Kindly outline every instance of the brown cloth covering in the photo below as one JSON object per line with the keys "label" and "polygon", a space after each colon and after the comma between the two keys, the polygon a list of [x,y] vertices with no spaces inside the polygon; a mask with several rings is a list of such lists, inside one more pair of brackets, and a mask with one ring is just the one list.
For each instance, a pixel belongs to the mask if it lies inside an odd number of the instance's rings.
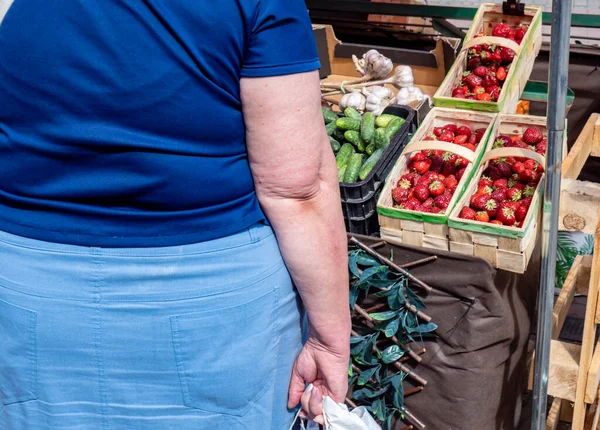
{"label": "brown cloth covering", "polygon": [[[527,388],[527,348],[535,307],[539,282],[539,245],[526,274],[522,275],[495,270],[483,260],[453,253],[431,251],[420,248],[387,245],[376,250],[388,258],[392,247],[394,263],[403,264],[434,255],[439,256],[436,261],[413,268],[409,271],[434,289],[427,297],[415,285],[410,286],[425,300],[426,312],[438,326],[436,339],[426,339],[423,344],[427,350],[421,363],[406,362],[417,374],[429,381],[422,392],[406,398],[405,404],[408,410],[425,424],[428,430],[474,430],[517,429],[520,419],[522,397]],[[355,236],[364,243],[371,246],[380,239]],[[457,298],[454,294],[473,299],[473,303]],[[414,343],[411,348],[418,350],[422,344]],[[407,378],[405,389],[411,384]]]}

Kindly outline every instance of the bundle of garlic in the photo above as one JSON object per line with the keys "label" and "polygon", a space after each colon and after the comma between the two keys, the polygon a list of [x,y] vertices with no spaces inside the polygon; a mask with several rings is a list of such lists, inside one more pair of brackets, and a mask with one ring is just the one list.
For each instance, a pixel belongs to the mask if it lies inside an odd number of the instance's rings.
{"label": "bundle of garlic", "polygon": [[[412,69],[408,66],[397,66],[390,77],[386,78],[392,71],[393,65],[392,61],[375,50],[370,50],[359,59],[353,55],[355,67],[362,77],[337,83],[321,83],[322,99],[327,102],[337,104],[343,109],[347,107],[352,107],[362,113],[366,111],[379,115],[391,103],[407,104],[413,101],[420,101],[427,98],[414,84]],[[397,95],[386,85],[391,85],[399,90]],[[338,101],[331,97],[343,94],[342,98]]]}

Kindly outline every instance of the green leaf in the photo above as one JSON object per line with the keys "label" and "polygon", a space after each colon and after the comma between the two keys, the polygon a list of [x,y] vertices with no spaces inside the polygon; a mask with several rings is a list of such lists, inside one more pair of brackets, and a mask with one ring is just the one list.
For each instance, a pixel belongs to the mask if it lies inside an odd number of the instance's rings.
{"label": "green leaf", "polygon": [[584,242],[579,250],[579,254],[582,255],[589,255],[593,254],[595,242],[594,244],[594,235],[588,234],[584,237]]}
{"label": "green leaf", "polygon": [[430,333],[436,330],[438,326],[435,324],[431,322],[423,324],[416,326],[418,327],[411,328],[407,328],[410,333]]}
{"label": "green leaf", "polygon": [[426,308],[424,304],[420,298],[409,288],[406,288],[406,296],[408,301],[419,309],[424,309]]}
{"label": "green leaf", "polygon": [[393,318],[397,316],[399,312],[395,311],[384,311],[386,312],[371,313],[370,315],[374,320],[379,321],[385,321]]}
{"label": "green leaf", "polygon": [[380,396],[385,393],[388,389],[388,387],[381,388],[376,390],[369,388],[365,387],[360,389],[353,392],[353,398],[360,401],[361,400],[372,399]]}
{"label": "green leaf", "polygon": [[353,284],[350,289],[349,294],[349,301],[350,309],[353,309],[358,299],[360,291],[359,286],[355,284]]}
{"label": "green leaf", "polygon": [[382,353],[382,359],[383,363],[388,364],[392,363],[396,361],[401,358],[404,354],[404,351],[397,345],[391,345],[391,346],[385,349]]}
{"label": "green leaf", "polygon": [[359,265],[364,266],[377,266],[382,264],[376,259],[365,252],[360,252],[362,253],[359,253],[356,260]]}
{"label": "green leaf", "polygon": [[380,363],[378,365],[372,368],[363,371],[358,378],[357,385],[361,386],[366,384],[381,367]]}
{"label": "green leaf", "polygon": [[387,417],[387,418],[385,421],[385,430],[392,430],[392,424],[394,416],[393,410]]}
{"label": "green leaf", "polygon": [[386,266],[381,265],[383,266],[371,267],[369,268],[364,270],[361,275],[358,281],[362,284],[370,278],[376,276],[376,274],[379,279],[382,279],[380,274],[384,273],[384,280],[387,276],[387,272],[388,274],[389,268]]}
{"label": "green leaf", "polygon": [[358,278],[360,276],[359,269],[357,263],[357,257],[358,251],[355,251],[349,254],[349,268],[352,274],[353,275]]}
{"label": "green leaf", "polygon": [[403,407],[404,397],[404,393],[402,387],[398,388],[400,389],[396,389],[393,395],[392,400],[394,407],[399,409]]}
{"label": "green leaf", "polygon": [[396,319],[391,320],[387,325],[385,329],[385,335],[388,339],[389,338],[395,335],[398,331],[400,323],[400,318],[396,318]]}

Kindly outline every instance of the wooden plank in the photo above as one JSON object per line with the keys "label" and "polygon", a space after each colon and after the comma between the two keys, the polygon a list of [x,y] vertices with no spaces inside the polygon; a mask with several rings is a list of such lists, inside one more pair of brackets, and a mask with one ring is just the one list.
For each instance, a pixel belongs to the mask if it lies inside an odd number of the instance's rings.
{"label": "wooden plank", "polygon": [[424,223],[424,232],[427,236],[431,236],[439,238],[444,238],[448,242],[448,224],[442,224]]}
{"label": "wooden plank", "polygon": [[600,118],[600,114],[592,114],[578,137],[569,154],[565,159],[562,166],[562,179],[577,179],[581,172],[586,161],[590,156],[596,123]]}
{"label": "wooden plank", "polygon": [[512,272],[521,274],[525,272],[527,267],[527,257],[525,253],[517,252],[511,252],[497,249],[496,254],[496,268]]}
{"label": "wooden plank", "polygon": [[405,230],[403,230],[402,233],[402,237],[403,243],[407,245],[418,246],[423,246],[423,242],[424,234],[421,232],[417,232]]}
{"label": "wooden plank", "polygon": [[497,248],[489,246],[474,244],[474,255],[490,263],[493,267],[497,267]]}
{"label": "wooden plank", "polygon": [[[598,301],[598,291],[600,287],[600,222],[597,227],[595,238],[594,254],[593,258],[586,310],[580,362],[579,369],[589,369],[592,360],[596,331],[596,312]],[[580,371],[577,380],[577,393],[575,401],[573,424],[572,430],[583,430],[585,415],[585,399],[587,379],[587,371]]]}
{"label": "wooden plank", "polygon": [[569,231],[579,231],[588,234],[594,234],[597,220],[597,214],[600,207],[600,184],[586,181],[581,181],[573,179],[563,179],[561,185],[561,195],[559,213],[559,229]]}
{"label": "wooden plank", "polygon": [[463,243],[450,241],[449,243],[450,251],[451,252],[463,254],[473,256],[474,254],[474,247],[472,244],[468,243]]}
{"label": "wooden plank", "polygon": [[586,385],[585,402],[589,404],[593,404],[595,402],[598,389],[600,385],[600,341],[596,346],[588,371],[588,375]]}
{"label": "wooden plank", "polygon": [[402,229],[405,230],[413,232],[418,232],[423,233],[424,231],[424,224],[422,221],[402,220],[401,225],[402,223]]}
{"label": "wooden plank", "polygon": [[561,332],[567,315],[572,303],[575,293],[577,279],[581,270],[582,262],[581,256],[578,256],[575,260],[570,270],[562,288],[553,310],[552,325],[552,339],[558,339]]}
{"label": "wooden plank", "polygon": [[549,412],[547,417],[545,430],[557,430],[558,424],[560,420],[560,414],[562,401],[559,397],[554,398]]}
{"label": "wooden plank", "polygon": [[594,135],[593,133],[592,141],[591,156],[597,157],[600,156],[600,117],[598,117],[595,122]]}
{"label": "wooden plank", "polygon": [[445,251],[449,251],[449,242],[446,238],[442,238],[425,235],[423,235],[423,247],[426,248]]}
{"label": "wooden plank", "polygon": [[576,397],[577,383],[581,346],[556,340],[551,340],[551,350],[548,381],[548,395],[571,401],[575,401]]}

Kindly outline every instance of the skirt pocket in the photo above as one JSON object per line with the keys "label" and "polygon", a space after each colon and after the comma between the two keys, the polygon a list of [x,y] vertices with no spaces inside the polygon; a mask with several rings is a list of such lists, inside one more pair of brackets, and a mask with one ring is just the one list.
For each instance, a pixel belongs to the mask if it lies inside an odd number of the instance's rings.
{"label": "skirt pocket", "polygon": [[267,292],[242,304],[190,314],[177,315],[170,318],[173,343],[177,367],[183,395],[184,404],[189,407],[209,412],[239,416],[243,416],[252,406],[273,384],[276,365],[277,347],[276,337],[277,331],[276,311],[278,298],[278,290],[275,286]]}
{"label": "skirt pocket", "polygon": [[36,382],[37,356],[36,335],[37,313],[33,311],[13,305],[0,299],[0,401],[5,407],[14,403],[36,400]]}

